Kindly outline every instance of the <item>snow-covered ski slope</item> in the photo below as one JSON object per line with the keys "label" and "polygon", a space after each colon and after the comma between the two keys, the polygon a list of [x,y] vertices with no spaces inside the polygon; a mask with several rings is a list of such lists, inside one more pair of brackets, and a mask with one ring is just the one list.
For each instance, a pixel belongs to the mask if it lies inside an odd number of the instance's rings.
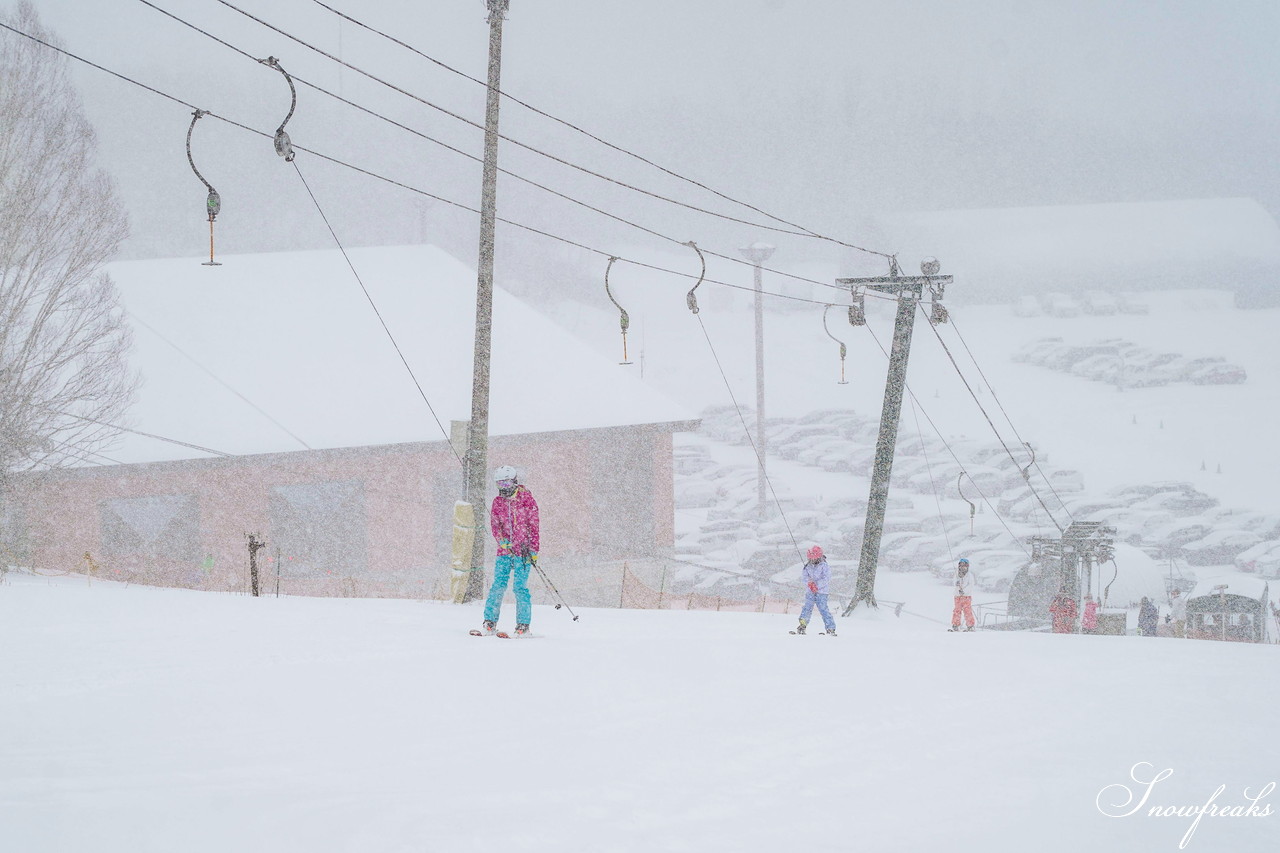
{"label": "snow-covered ski slope", "polygon": [[[584,610],[578,623],[548,607],[535,607],[533,623],[544,642],[512,643],[466,635],[480,621],[479,607],[397,600],[264,599],[9,573],[0,596],[0,849],[11,852],[238,853],[698,851],[1176,851],[1195,818],[1148,816],[1152,807],[1235,806],[1239,815],[1203,817],[1185,849],[1204,851],[1264,851],[1280,837],[1279,795],[1266,792],[1248,817],[1249,799],[1277,779],[1275,647],[1157,639],[1014,633],[949,634],[941,623],[905,615],[841,619],[838,639],[788,636],[795,618],[774,614]],[[1122,818],[1144,794],[1129,774],[1148,780],[1166,769],[1140,810]]]}

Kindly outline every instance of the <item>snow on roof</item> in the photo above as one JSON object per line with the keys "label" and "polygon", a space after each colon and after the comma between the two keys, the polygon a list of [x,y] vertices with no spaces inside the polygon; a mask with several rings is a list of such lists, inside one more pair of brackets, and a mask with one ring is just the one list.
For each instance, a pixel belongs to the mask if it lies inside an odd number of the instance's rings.
{"label": "snow on roof", "polygon": [[[136,334],[132,361],[144,382],[127,427],[234,454],[445,440],[451,421],[470,419],[475,327],[476,272],[436,247],[425,246],[349,249],[351,262],[421,386],[420,392],[339,250],[221,256],[219,267],[202,266],[199,258],[120,262],[108,266]],[[632,369],[618,366],[509,293],[494,288],[489,434],[506,435],[693,420],[694,415],[639,380]],[[192,457],[194,451],[128,433],[109,455],[119,461],[138,462]]]}
{"label": "snow on roof", "polygon": [[1269,588],[1267,582],[1259,578],[1234,575],[1205,578],[1198,581],[1187,598],[1192,598],[1218,594],[1217,586],[1226,585],[1225,593],[1229,595],[1238,596],[1255,600],[1260,599],[1268,593]]}
{"label": "snow on roof", "polygon": [[1226,286],[1233,282],[1215,280],[1238,268],[1280,266],[1280,229],[1269,213],[1251,198],[1214,199],[965,210],[891,214],[878,217],[877,224],[898,252],[905,272],[914,273],[918,260],[935,255],[942,263],[942,272],[964,277],[969,283],[990,279],[992,287],[1003,288],[1015,283],[1021,291],[1036,291],[1076,285],[1101,289],[1118,287],[1182,287],[1188,275],[1200,278],[1213,269],[1219,276],[1198,286]]}

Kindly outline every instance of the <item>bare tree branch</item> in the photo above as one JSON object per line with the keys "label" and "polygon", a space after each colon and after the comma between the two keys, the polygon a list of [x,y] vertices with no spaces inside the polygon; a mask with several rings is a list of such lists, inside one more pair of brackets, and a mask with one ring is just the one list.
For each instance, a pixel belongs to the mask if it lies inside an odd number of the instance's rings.
{"label": "bare tree branch", "polygon": [[[115,286],[101,270],[128,232],[109,177],[93,167],[96,140],[68,76],[65,58],[7,32],[0,36],[0,201],[0,478],[16,470],[55,466],[82,459],[112,442],[119,432],[102,424],[122,422],[138,384],[127,363],[132,336],[123,316]],[[31,2],[24,0],[6,21],[51,43],[57,40],[41,26]]]}

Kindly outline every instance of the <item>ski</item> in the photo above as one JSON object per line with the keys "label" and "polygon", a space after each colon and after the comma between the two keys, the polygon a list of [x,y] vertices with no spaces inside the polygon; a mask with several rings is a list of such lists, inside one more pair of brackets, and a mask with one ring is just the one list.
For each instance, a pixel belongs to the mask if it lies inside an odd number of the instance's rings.
{"label": "ski", "polygon": [[498,631],[495,636],[505,639],[522,639],[537,638],[541,636],[530,633],[520,634],[510,634],[504,631]]}
{"label": "ski", "polygon": [[488,636],[494,636],[495,634],[491,633],[487,633],[479,629],[471,629],[469,632],[470,635],[479,637]]}

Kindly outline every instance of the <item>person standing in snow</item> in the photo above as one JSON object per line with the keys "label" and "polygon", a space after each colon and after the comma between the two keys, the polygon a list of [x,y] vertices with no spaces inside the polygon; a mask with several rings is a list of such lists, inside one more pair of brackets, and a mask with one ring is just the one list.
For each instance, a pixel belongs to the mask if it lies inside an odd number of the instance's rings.
{"label": "person standing in snow", "polygon": [[815,545],[807,552],[807,561],[802,569],[802,581],[806,584],[804,604],[800,614],[798,626],[795,633],[804,634],[814,607],[818,608],[828,635],[836,636],[836,624],[828,606],[828,600],[830,576],[830,569],[820,546]]}
{"label": "person standing in snow", "polygon": [[972,594],[974,587],[974,577],[970,572],[970,564],[968,558],[961,558],[958,562],[956,575],[954,583],[954,604],[950,631],[960,631],[962,614],[966,624],[965,631],[974,631],[976,621],[972,608]]}
{"label": "person standing in snow", "polygon": [[1049,608],[1052,619],[1052,632],[1057,633],[1073,633],[1074,631],[1077,608],[1075,598],[1062,586],[1052,599]]}
{"label": "person standing in snow", "polygon": [[1149,598],[1145,596],[1141,599],[1138,618],[1139,632],[1140,636],[1156,636],[1159,613],[1157,607],[1151,602]]}
{"label": "person standing in snow", "polygon": [[499,493],[492,501],[490,513],[491,530],[497,546],[493,581],[486,600],[483,627],[484,634],[495,634],[503,598],[513,575],[514,579],[513,591],[516,599],[516,636],[528,635],[531,618],[531,599],[528,582],[531,566],[536,565],[539,547],[539,508],[531,492],[520,482],[515,468],[503,465],[495,470],[495,480]]}
{"label": "person standing in snow", "polygon": [[1097,626],[1097,616],[1098,604],[1091,594],[1087,594],[1083,608],[1081,623],[1082,633],[1095,633]]}
{"label": "person standing in snow", "polygon": [[1186,602],[1179,589],[1173,589],[1172,594],[1170,614],[1166,617],[1166,621],[1172,621],[1173,631],[1174,636],[1178,638],[1185,638],[1186,610]]}

